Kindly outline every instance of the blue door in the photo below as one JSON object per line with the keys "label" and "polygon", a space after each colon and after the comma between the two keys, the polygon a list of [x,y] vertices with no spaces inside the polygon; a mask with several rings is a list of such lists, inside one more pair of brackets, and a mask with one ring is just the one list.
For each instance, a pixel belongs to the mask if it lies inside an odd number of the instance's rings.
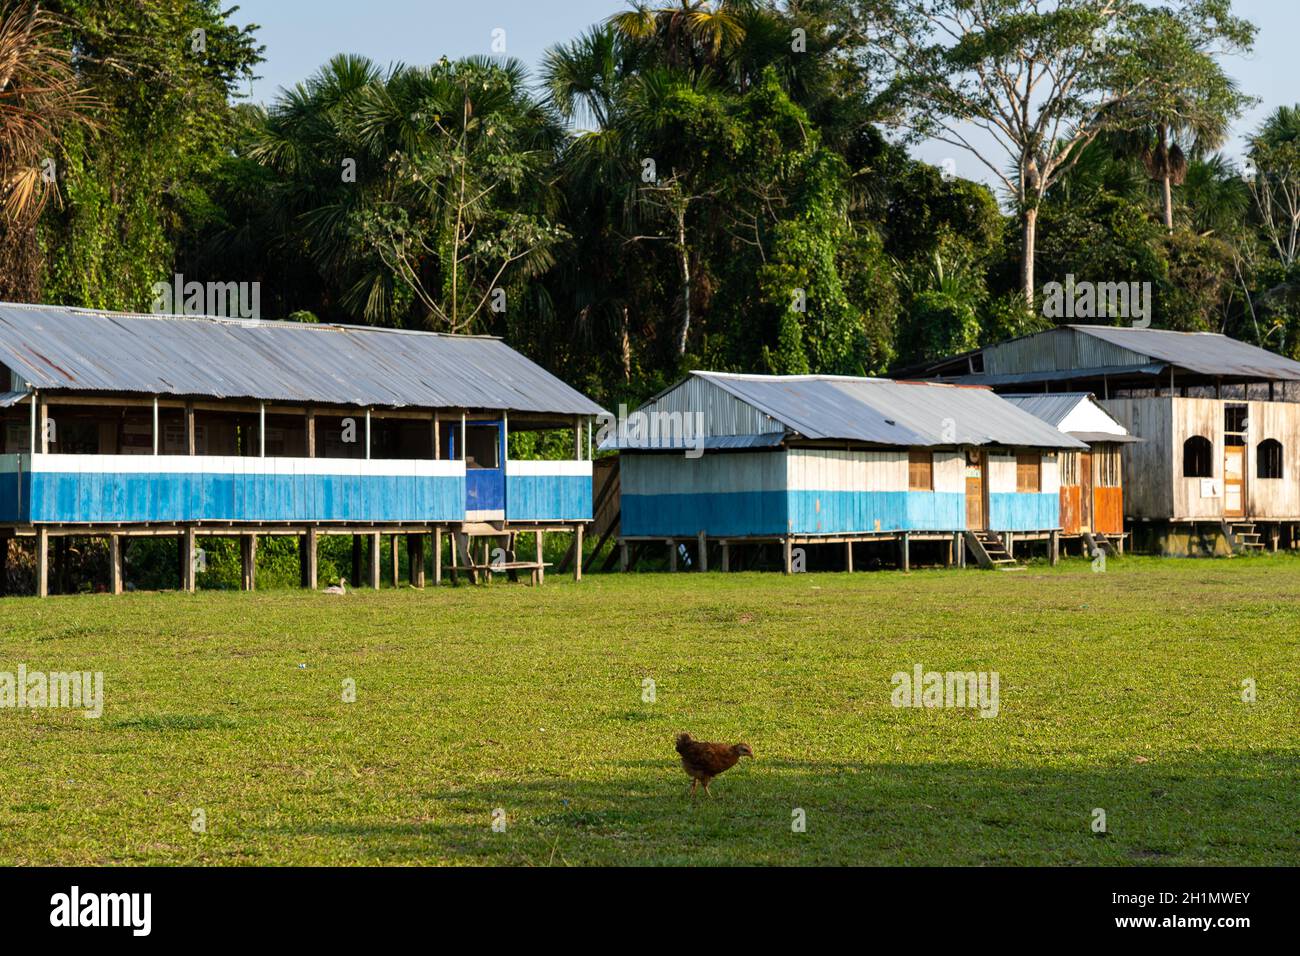
{"label": "blue door", "polygon": [[[464,459],[466,463],[466,513],[470,520],[503,520],[505,515],[505,481],[503,435],[503,422],[468,422],[466,426]],[[453,443],[453,455],[458,452]]]}

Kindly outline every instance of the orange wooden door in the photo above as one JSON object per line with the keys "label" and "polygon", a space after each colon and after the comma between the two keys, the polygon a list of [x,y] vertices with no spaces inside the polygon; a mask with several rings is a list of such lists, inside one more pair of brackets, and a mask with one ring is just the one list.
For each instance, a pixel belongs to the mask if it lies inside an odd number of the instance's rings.
{"label": "orange wooden door", "polygon": [[1224,466],[1224,517],[1235,518],[1243,517],[1245,513],[1244,503],[1245,489],[1244,446],[1226,446]]}
{"label": "orange wooden door", "polygon": [[984,451],[967,452],[966,479],[966,521],[968,530],[986,530],[986,519],[984,503]]}
{"label": "orange wooden door", "polygon": [[1078,468],[1080,488],[1079,530],[1089,532],[1093,532],[1094,510],[1094,490],[1093,457],[1091,451],[1079,452],[1079,461]]}

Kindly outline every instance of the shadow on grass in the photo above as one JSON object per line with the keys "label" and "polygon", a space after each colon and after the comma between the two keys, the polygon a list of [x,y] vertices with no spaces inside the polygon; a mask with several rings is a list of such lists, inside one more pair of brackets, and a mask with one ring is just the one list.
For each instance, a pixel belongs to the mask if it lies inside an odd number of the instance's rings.
{"label": "shadow on grass", "polygon": [[[1296,787],[1297,754],[1276,751],[1202,754],[1195,760],[1066,769],[1043,767],[994,768],[956,763],[909,764],[815,763],[761,757],[721,776],[713,785],[714,798],[688,799],[689,780],[668,761],[608,762],[608,780],[527,779],[486,788],[471,786],[425,795],[419,820],[320,820],[268,830],[280,837],[303,837],[341,843],[334,851],[360,862],[519,864],[657,864],[1196,865],[1295,865],[1300,863],[1300,792]],[[504,812],[505,831],[493,831],[494,811]],[[1099,810],[1105,813],[1106,832],[1094,832]],[[807,830],[797,833],[792,825],[802,816]]]}

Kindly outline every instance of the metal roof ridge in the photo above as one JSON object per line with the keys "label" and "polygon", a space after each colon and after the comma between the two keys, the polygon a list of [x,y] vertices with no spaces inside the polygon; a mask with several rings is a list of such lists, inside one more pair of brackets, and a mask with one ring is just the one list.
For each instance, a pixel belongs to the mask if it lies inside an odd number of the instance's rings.
{"label": "metal roof ridge", "polygon": [[202,314],[137,312],[39,303],[0,302],[0,308],[15,308],[33,310],[53,310],[75,313],[80,315],[163,321],[189,321],[250,328],[265,326],[311,330],[340,330],[441,337],[446,338],[503,341],[500,335],[453,333],[432,330],[402,329],[375,325],[329,322],[300,322],[287,319],[254,319]]}

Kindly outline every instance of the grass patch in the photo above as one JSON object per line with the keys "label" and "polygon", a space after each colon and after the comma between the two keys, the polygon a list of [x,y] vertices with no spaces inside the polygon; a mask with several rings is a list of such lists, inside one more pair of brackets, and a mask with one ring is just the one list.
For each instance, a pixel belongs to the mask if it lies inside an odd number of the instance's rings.
{"label": "grass patch", "polygon": [[[1157,865],[1300,864],[1297,716],[1300,707],[1300,559],[1280,556],[1216,561],[1122,558],[1097,575],[1081,560],[1004,575],[973,570],[828,574],[591,575],[579,586],[557,576],[540,589],[509,585],[354,593],[344,599],[297,591],[0,599],[0,669],[104,671],[104,718],[86,720],[79,710],[0,711],[0,864],[1048,864]],[[1001,710],[990,720],[971,710],[894,709],[890,677],[919,663],[927,670],[998,671]],[[757,753],[714,783],[715,798],[691,804],[672,744],[681,729],[703,739],[749,742]],[[1106,810],[1108,833],[1091,832],[1093,809]],[[807,833],[791,832],[792,814],[806,812]],[[644,678],[655,680],[655,703],[642,701]],[[207,832],[192,832],[195,809],[206,814]],[[1254,704],[1241,699],[1245,679],[1258,687]]]}

